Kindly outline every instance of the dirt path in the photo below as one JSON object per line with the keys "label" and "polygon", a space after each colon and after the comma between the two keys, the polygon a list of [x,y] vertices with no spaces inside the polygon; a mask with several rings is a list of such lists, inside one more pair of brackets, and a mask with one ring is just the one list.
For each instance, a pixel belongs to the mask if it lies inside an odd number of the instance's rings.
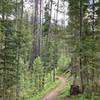
{"label": "dirt path", "polygon": [[57,77],[60,81],[60,83],[57,87],[46,94],[43,98],[43,100],[56,100],[57,96],[59,95],[60,91],[61,90],[65,87],[66,83],[66,79],[63,77]]}

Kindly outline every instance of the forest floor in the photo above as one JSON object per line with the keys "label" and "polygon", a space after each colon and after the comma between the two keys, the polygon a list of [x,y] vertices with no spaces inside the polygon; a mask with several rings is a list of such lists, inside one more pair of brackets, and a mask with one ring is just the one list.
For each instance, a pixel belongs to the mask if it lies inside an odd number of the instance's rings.
{"label": "forest floor", "polygon": [[43,98],[43,100],[56,100],[56,98],[60,95],[60,91],[65,87],[67,83],[65,78],[63,77],[56,77],[60,80],[60,84],[55,88],[49,91],[48,92]]}

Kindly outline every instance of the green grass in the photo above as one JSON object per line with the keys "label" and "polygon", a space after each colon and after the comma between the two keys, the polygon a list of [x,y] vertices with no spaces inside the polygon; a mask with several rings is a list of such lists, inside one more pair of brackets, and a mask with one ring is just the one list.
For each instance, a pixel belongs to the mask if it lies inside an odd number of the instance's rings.
{"label": "green grass", "polygon": [[74,96],[73,95],[72,100],[100,100],[100,95],[93,94],[85,93],[84,94],[76,96]]}
{"label": "green grass", "polygon": [[42,91],[37,92],[37,94],[36,94],[29,99],[30,100],[41,100],[42,97],[50,90],[54,88],[58,85],[60,81],[58,80],[54,81],[56,82],[50,82],[46,84],[42,90]]}
{"label": "green grass", "polygon": [[[71,100],[100,100],[100,94],[88,93],[83,93],[85,94],[81,94],[76,96],[71,96]],[[69,91],[70,89],[71,81],[67,81],[67,83],[64,89],[62,90],[61,90],[60,94],[57,98],[57,100],[64,100],[66,96],[69,96],[70,95]]]}

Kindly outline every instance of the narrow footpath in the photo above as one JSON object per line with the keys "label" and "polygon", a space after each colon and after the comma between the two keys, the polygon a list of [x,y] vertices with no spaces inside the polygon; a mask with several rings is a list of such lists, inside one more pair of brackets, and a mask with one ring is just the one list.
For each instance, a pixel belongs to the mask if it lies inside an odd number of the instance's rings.
{"label": "narrow footpath", "polygon": [[47,93],[43,98],[43,100],[56,100],[56,98],[60,95],[60,91],[65,87],[66,83],[66,79],[63,77],[56,77],[60,80],[60,84],[55,88]]}

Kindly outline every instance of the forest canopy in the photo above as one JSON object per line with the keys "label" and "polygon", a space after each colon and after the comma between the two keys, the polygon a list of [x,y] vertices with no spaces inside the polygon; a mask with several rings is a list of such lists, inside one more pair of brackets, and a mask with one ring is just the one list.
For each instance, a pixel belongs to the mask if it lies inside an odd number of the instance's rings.
{"label": "forest canopy", "polygon": [[[63,82],[67,84],[64,84],[66,88],[62,88],[63,98],[59,92],[60,97],[56,100],[62,100],[66,99],[70,96],[70,100],[99,100],[100,96],[100,0],[0,0],[0,100],[41,100],[49,90],[53,88],[59,84]],[[76,99],[79,93],[83,99]],[[50,100],[48,99],[42,99],[44,100]],[[64,81],[67,80],[67,82]]]}

